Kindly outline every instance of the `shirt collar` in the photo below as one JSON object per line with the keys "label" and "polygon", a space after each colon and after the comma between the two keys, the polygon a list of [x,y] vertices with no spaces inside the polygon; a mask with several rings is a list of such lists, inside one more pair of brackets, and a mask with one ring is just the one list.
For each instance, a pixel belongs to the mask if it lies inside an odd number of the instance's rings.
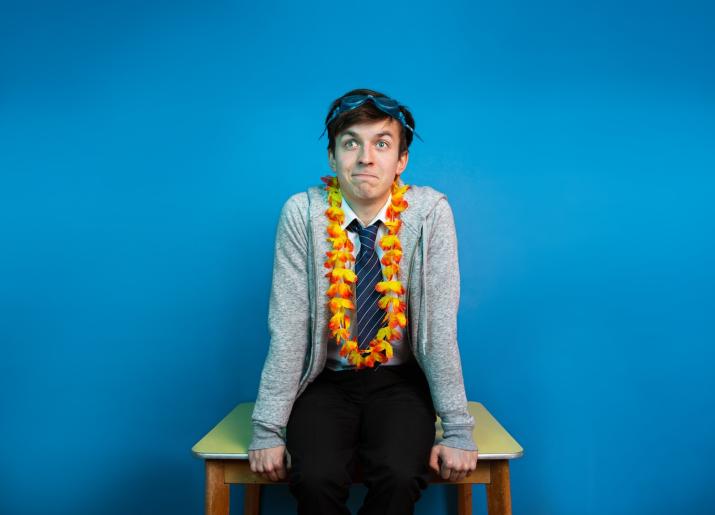
{"label": "shirt collar", "polygon": [[[344,197],[343,196],[341,207],[345,215],[343,224],[341,226],[344,231],[354,219],[357,219],[360,224],[363,228],[365,227],[357,216]],[[391,193],[390,193],[384,205],[374,218],[370,222],[367,226],[371,226],[378,221],[384,223],[386,219],[386,212],[391,200]]]}

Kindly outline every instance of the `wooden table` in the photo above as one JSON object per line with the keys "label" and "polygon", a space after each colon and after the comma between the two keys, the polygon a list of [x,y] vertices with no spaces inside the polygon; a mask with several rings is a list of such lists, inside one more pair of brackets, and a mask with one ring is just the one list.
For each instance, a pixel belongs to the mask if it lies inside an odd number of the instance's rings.
{"label": "wooden table", "polygon": [[[244,515],[259,515],[261,485],[287,483],[267,480],[250,470],[247,451],[251,438],[251,419],[254,403],[240,403],[192,448],[194,455],[205,460],[205,515],[229,515],[230,484],[245,484]],[[521,457],[524,450],[487,410],[480,402],[469,402],[468,410],[475,418],[474,438],[479,449],[479,458],[477,468],[470,476],[457,483],[443,480],[434,474],[431,483],[455,484],[457,490],[459,515],[472,515],[472,484],[485,484],[487,492],[488,515],[512,515],[509,472],[509,460]],[[441,425],[437,418],[436,425],[438,437],[441,432]]]}

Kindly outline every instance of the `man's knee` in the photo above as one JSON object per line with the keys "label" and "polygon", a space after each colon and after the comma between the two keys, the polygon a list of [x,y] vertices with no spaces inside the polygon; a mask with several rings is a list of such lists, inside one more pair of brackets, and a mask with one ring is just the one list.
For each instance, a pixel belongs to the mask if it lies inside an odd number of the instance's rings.
{"label": "man's knee", "polygon": [[401,466],[397,464],[388,464],[380,467],[379,472],[372,477],[370,482],[372,486],[378,486],[393,493],[395,495],[406,494],[416,500],[420,495],[420,491],[428,487],[428,472],[426,467],[418,466]]}
{"label": "man's knee", "polygon": [[333,465],[327,465],[314,462],[310,463],[313,460],[309,460],[304,464],[296,464],[290,472],[289,479],[291,489],[297,492],[309,495],[319,495],[323,492],[344,493],[347,498],[350,482],[350,477],[347,471]]}

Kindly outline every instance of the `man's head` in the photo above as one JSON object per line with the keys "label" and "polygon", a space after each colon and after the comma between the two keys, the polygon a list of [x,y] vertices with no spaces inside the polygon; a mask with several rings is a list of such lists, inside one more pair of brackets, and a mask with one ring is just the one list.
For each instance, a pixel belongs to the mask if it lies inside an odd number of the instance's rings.
{"label": "man's head", "polygon": [[[392,110],[398,113],[395,119],[401,116],[408,129],[401,121],[399,149],[400,154],[407,152],[412,141],[415,124],[413,116],[407,108],[384,94],[370,89],[356,89],[348,92],[332,102],[325,120],[328,136],[328,150],[334,152],[336,136],[351,125],[380,120],[393,116],[376,106],[375,100],[370,99],[361,103],[355,108],[351,109],[341,105],[347,97],[364,97],[370,95],[375,98],[377,102],[383,101],[390,104],[388,110]],[[392,108],[393,104],[397,108]]]}
{"label": "man's head", "polygon": [[354,208],[360,205],[382,205],[387,200],[393,180],[404,171],[408,161],[408,149],[413,137],[414,119],[407,108],[378,92],[365,89],[357,89],[347,93],[333,102],[326,118],[328,134],[328,157],[330,167],[336,172],[342,192]]}

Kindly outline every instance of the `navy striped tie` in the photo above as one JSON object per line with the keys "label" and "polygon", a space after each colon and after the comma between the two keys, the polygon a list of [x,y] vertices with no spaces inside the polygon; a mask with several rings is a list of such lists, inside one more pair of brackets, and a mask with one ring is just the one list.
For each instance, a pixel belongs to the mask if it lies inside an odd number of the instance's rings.
{"label": "navy striped tie", "polygon": [[358,234],[360,241],[360,250],[356,258],[355,271],[358,277],[356,291],[356,302],[358,337],[358,348],[363,349],[369,348],[369,344],[383,324],[384,312],[377,304],[382,295],[374,289],[377,283],[383,280],[382,268],[375,249],[375,243],[379,222],[363,229],[356,218],[347,228]]}

